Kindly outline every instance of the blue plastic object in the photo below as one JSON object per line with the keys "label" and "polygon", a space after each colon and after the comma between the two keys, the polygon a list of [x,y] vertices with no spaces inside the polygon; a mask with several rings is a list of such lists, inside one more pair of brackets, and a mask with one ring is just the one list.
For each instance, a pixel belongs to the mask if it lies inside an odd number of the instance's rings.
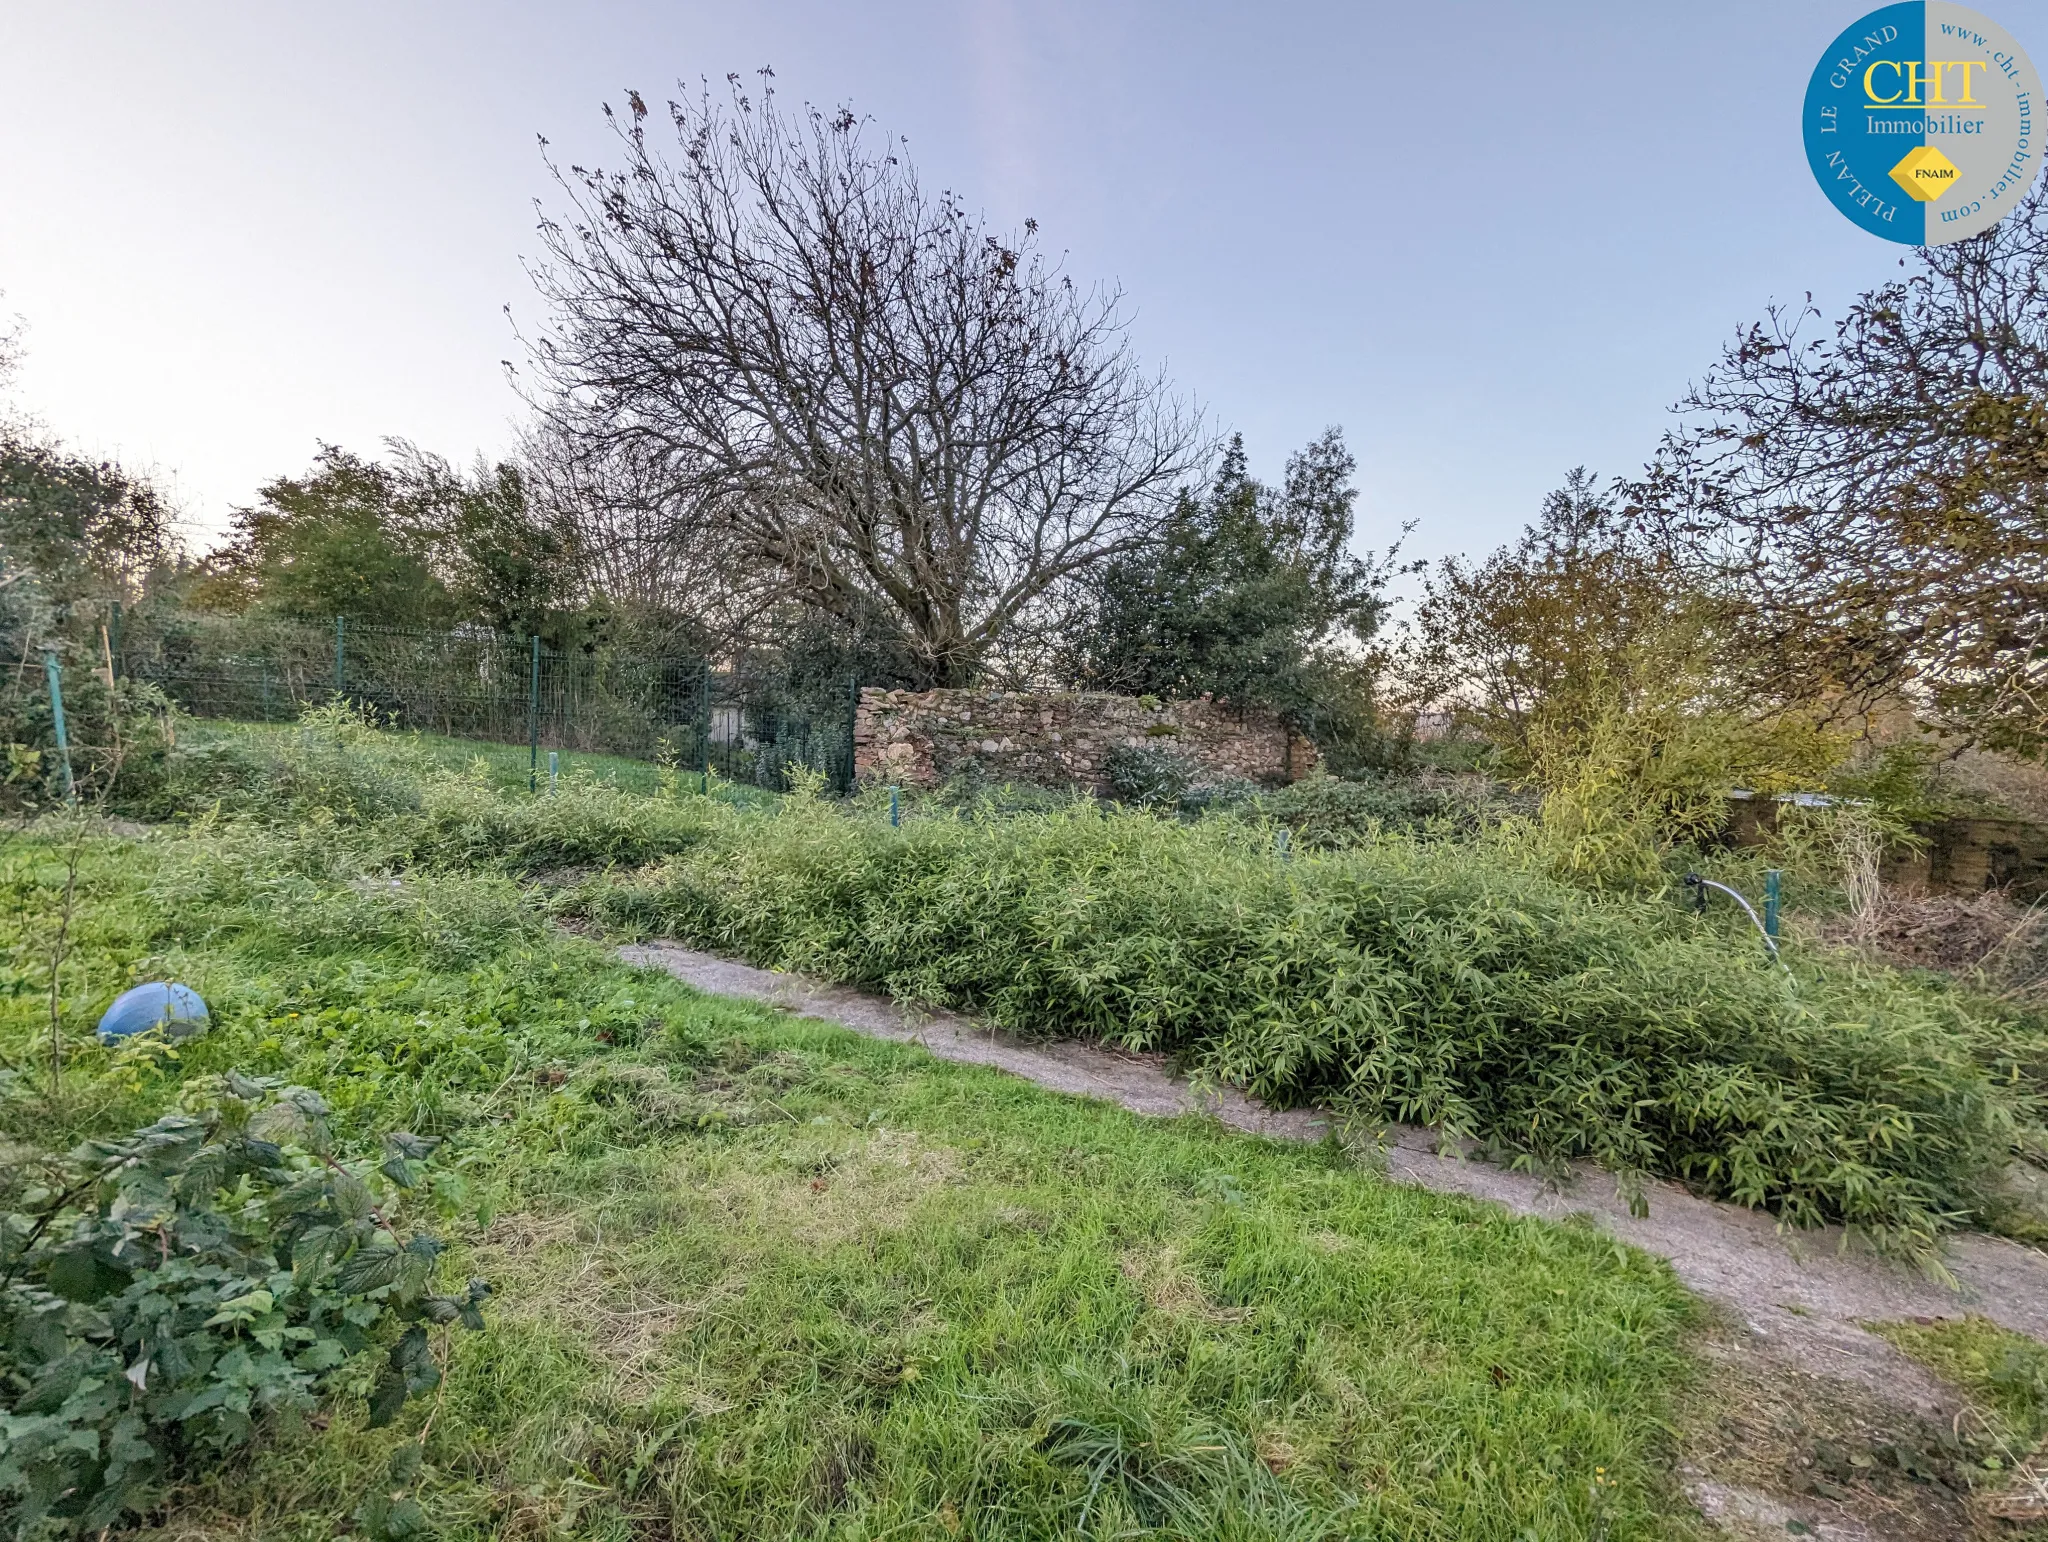
{"label": "blue plastic object", "polygon": [[190,1038],[205,1030],[211,1020],[207,1005],[193,989],[174,982],[149,982],[127,991],[114,1001],[100,1020],[97,1031],[101,1043],[111,1044],[161,1026],[171,1039]]}

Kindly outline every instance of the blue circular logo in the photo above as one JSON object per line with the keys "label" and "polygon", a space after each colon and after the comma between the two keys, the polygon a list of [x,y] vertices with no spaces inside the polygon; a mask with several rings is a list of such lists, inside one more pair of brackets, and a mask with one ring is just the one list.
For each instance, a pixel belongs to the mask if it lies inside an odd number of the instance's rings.
{"label": "blue circular logo", "polygon": [[1873,11],[1840,34],[1814,69],[1805,99],[1802,133],[1810,165],[1823,191],[1843,215],[1875,234],[1907,245],[1933,245],[1956,241],[1987,229],[2015,207],[2039,170],[2041,84],[2027,56],[2010,34],[1978,13],[1945,0],[1914,0]]}

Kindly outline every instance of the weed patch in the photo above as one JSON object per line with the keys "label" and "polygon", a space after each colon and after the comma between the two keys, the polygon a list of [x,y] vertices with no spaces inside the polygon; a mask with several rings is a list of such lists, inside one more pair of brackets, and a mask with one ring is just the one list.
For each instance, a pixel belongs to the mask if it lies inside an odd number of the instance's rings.
{"label": "weed patch", "polygon": [[1987,1434],[2010,1453],[2030,1450],[2048,1436],[2048,1347],[1976,1315],[1948,1321],[1872,1324],[1872,1330],[1967,1394]]}
{"label": "weed patch", "polygon": [[[1664,1421],[1688,1307],[1664,1266],[1591,1236],[1388,1185],[1329,1150],[1268,1146],[1192,1120],[1158,1123],[768,1012],[707,999],[545,926],[536,896],[448,861],[378,870],[379,831],[404,812],[356,826],[213,819],[144,839],[86,841],[73,946],[59,993],[59,1083],[16,1071],[0,1104],[12,1139],[45,1150],[147,1121],[199,1079],[236,1068],[287,1078],[324,1098],[339,1159],[373,1157],[394,1128],[437,1134],[450,1274],[492,1279],[485,1329],[455,1338],[433,1412],[414,1406],[381,1431],[350,1398],[261,1420],[243,1461],[188,1473],[141,1517],[145,1534],[329,1538],[391,1484],[394,1451],[420,1449],[403,1496],[448,1538],[857,1532],[946,1527],[985,1537],[1110,1536],[1139,1526],[1216,1536],[1658,1537],[1680,1524],[1664,1477]],[[22,1068],[48,1049],[46,917],[65,868],[48,839],[31,833],[0,852],[8,994],[0,995],[0,1053]],[[209,997],[216,1025],[203,1039],[107,1050],[89,1035],[98,1009],[139,974],[187,978]]]}

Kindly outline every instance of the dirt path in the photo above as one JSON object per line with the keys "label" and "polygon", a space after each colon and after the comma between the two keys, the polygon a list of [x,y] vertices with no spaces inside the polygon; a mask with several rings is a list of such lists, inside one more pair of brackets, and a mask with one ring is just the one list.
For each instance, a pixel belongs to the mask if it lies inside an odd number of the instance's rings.
{"label": "dirt path", "polygon": [[[2000,1239],[1970,1234],[1953,1239],[1946,1259],[1954,1287],[1867,1254],[1841,1252],[1839,1231],[1782,1233],[1767,1215],[1695,1197],[1668,1182],[1647,1185],[1648,1215],[1632,1216],[1610,1180],[1594,1171],[1563,1187],[1468,1156],[1440,1155],[1431,1131],[1395,1126],[1383,1134],[1388,1171],[1396,1180],[1492,1200],[1517,1212],[1552,1217],[1587,1212],[1616,1237],[1666,1258],[1687,1287],[1724,1310],[1729,1321],[1710,1346],[1740,1381],[1846,1386],[1849,1400],[1923,1422],[1947,1422],[1957,1409],[1954,1394],[1859,1324],[1866,1321],[1981,1314],[2015,1330],[2048,1341],[2048,1254]],[[884,998],[738,963],[670,944],[622,947],[623,960],[663,970],[706,992],[772,1003],[800,1016],[837,1023],[869,1037],[918,1044],[940,1059],[993,1066],[1057,1091],[1105,1099],[1144,1115],[1210,1114],[1231,1128],[1279,1139],[1317,1141],[1329,1127],[1322,1113],[1270,1110],[1233,1091],[1201,1098],[1157,1056],[1126,1053],[1073,1041],[1023,1041],[953,1014],[912,1012]],[[1839,1538],[1940,1535],[1904,1514],[1894,1526],[1856,1506],[1773,1495],[1700,1472],[1689,1486],[1701,1507],[1738,1531],[1783,1531],[1793,1517]],[[1809,1419],[1796,1406],[1787,1416],[1803,1431]]]}

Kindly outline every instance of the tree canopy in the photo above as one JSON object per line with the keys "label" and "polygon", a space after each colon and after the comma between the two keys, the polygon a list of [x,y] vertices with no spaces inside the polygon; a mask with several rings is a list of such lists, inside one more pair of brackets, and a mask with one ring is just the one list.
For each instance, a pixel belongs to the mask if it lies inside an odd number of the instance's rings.
{"label": "tree canopy", "polygon": [[442,624],[452,617],[450,597],[431,564],[429,536],[404,505],[398,476],[389,468],[330,444],[322,449],[308,475],[276,478],[259,489],[257,504],[236,511],[229,543],[210,558],[202,599],[224,610],[259,607],[289,618],[325,620],[340,614],[391,626]]}
{"label": "tree canopy", "polygon": [[1058,633],[1061,599],[1087,570],[1152,541],[1180,481],[1203,455],[1197,422],[1128,349],[1115,290],[1083,288],[1037,254],[1035,223],[999,235],[951,195],[922,188],[900,141],[875,142],[852,111],[785,113],[765,78],[758,99],[733,86],[729,107],[699,98],[667,105],[674,150],[660,149],[642,98],[629,93],[620,170],[570,168],[560,179],[572,209],[541,227],[548,258],[535,274],[554,321],[532,346],[541,406],[555,428],[631,476],[688,524],[715,533],[743,582],[774,575],[784,596],[857,628],[886,615],[931,683],[957,683]]}
{"label": "tree canopy", "polygon": [[[1523,745],[1537,709],[1584,719],[1592,702],[1616,689],[1650,688],[1704,705],[1741,693],[1728,674],[1731,607],[1638,523],[1616,489],[1604,487],[1583,467],[1543,499],[1536,517],[1515,542],[1476,562],[1455,556],[1441,561],[1426,579],[1401,659],[1404,686],[1416,705],[1453,704],[1495,741],[1511,747]],[[1651,659],[1633,687],[1627,684],[1631,658]]]}
{"label": "tree canopy", "polygon": [[1183,491],[1154,541],[1101,567],[1092,618],[1073,645],[1072,677],[1097,689],[1186,697],[1209,693],[1230,702],[1270,706],[1304,728],[1330,730],[1340,717],[1359,708],[1355,681],[1363,660],[1344,646],[1369,640],[1380,623],[1393,561],[1354,556],[1355,462],[1334,427],[1291,458],[1281,487],[1267,487],[1249,475],[1241,437],[1232,439],[1211,482],[1198,492]]}
{"label": "tree canopy", "polygon": [[1917,251],[1906,276],[1862,294],[1831,329],[1812,306],[1776,310],[1742,332],[1681,406],[1693,420],[1670,438],[1636,494],[1641,521],[1696,567],[1749,596],[1751,646],[1777,664],[1777,690],[1862,704],[1886,694],[1905,695],[1933,725],[1981,742],[2037,755],[2048,748],[2048,192],[2038,188],[2007,219],[1976,238]]}
{"label": "tree canopy", "polygon": [[469,620],[507,631],[554,637],[577,602],[579,578],[568,541],[533,513],[519,465],[479,463],[469,474],[405,441],[392,441],[389,461],[372,460],[337,446],[323,446],[310,472],[265,483],[254,505],[237,511],[229,541],[208,559],[199,598],[216,609],[260,609],[293,619],[324,620],[339,615],[390,626],[438,627]]}

